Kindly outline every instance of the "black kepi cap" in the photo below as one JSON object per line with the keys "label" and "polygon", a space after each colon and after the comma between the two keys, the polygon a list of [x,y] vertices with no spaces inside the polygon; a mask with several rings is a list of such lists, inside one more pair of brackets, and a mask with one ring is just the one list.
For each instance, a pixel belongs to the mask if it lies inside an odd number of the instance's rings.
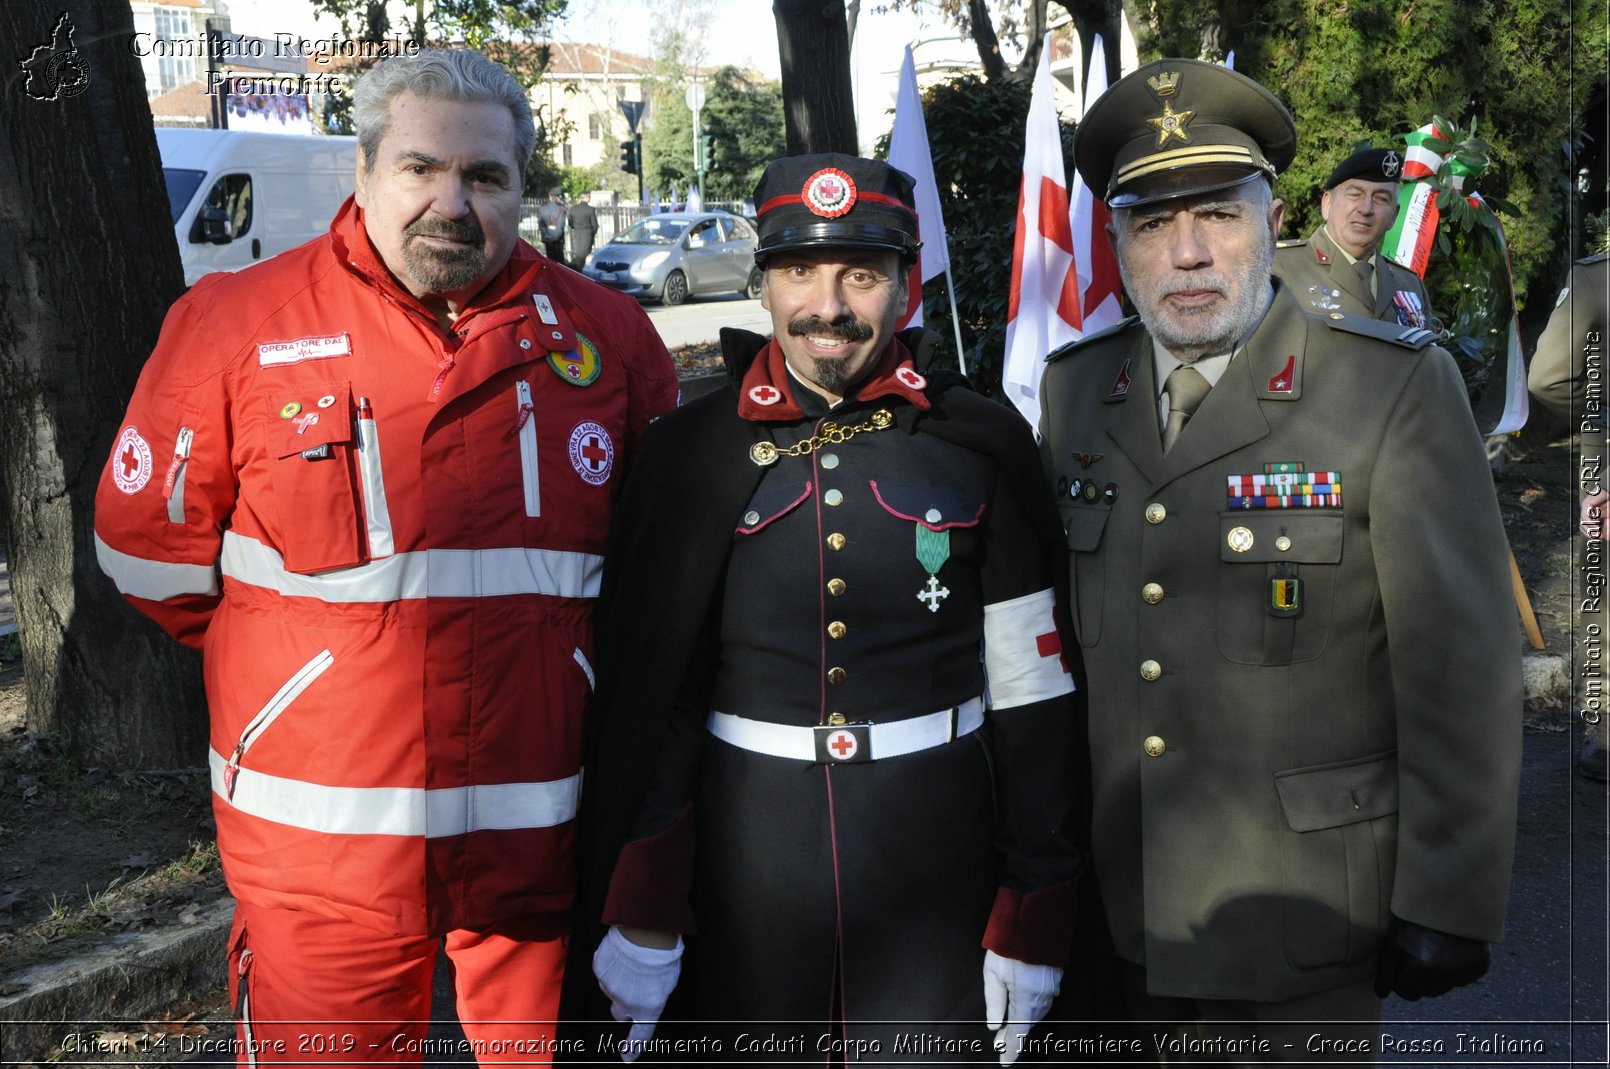
{"label": "black kepi cap", "polygon": [[1388,148],[1364,148],[1353,153],[1336,166],[1323,188],[1327,191],[1350,179],[1361,179],[1372,182],[1397,182],[1400,178],[1404,159],[1396,152]]}
{"label": "black kepi cap", "polygon": [[920,249],[913,194],[914,182],[909,175],[883,162],[835,153],[783,157],[769,164],[754,190],[759,239],[755,255],[761,265],[770,254],[793,249],[845,247],[889,250],[914,259]]}
{"label": "black kepi cap", "polygon": [[1147,64],[1118,81],[1090,106],[1075,132],[1074,152],[1076,167],[1092,191],[1099,191],[1110,207],[1128,207],[1236,186],[1262,175],[1272,180],[1296,155],[1296,127],[1288,110],[1272,93],[1251,79],[1218,64],[1186,59],[1166,59]]}

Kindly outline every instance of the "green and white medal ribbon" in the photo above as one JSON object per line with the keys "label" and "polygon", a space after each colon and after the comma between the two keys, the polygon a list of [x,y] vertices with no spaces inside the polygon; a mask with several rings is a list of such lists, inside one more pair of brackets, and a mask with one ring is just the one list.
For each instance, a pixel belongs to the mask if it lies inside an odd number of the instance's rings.
{"label": "green and white medal ribbon", "polygon": [[918,523],[915,527],[916,533],[916,557],[919,563],[929,574],[928,582],[917,595],[918,600],[923,602],[931,612],[937,612],[941,601],[949,596],[950,591],[939,584],[937,573],[950,556],[950,537],[948,531],[934,531]]}

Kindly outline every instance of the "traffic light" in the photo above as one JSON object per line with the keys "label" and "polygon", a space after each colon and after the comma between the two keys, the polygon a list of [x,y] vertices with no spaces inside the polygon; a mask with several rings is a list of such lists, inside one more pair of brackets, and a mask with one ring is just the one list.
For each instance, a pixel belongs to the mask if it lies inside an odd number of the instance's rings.
{"label": "traffic light", "polygon": [[637,155],[635,141],[627,141],[621,145],[620,165],[623,171],[628,174],[639,174],[639,162]]}
{"label": "traffic light", "polygon": [[716,159],[715,150],[715,142],[712,134],[706,133],[701,137],[702,159],[702,169],[709,170],[714,168]]}

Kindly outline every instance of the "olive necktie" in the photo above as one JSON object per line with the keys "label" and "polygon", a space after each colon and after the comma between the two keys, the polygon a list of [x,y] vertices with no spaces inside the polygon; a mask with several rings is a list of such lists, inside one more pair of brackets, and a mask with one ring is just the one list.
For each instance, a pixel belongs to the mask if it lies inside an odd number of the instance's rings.
{"label": "olive necktie", "polygon": [[1353,267],[1362,285],[1362,292],[1373,301],[1374,292],[1372,282],[1373,267],[1371,261],[1367,259],[1360,259],[1354,263]]}
{"label": "olive necktie", "polygon": [[1162,438],[1162,446],[1165,454],[1170,450],[1187,422],[1211,389],[1210,383],[1195,368],[1188,365],[1181,365],[1171,372],[1165,381],[1165,389],[1168,395],[1169,411]]}

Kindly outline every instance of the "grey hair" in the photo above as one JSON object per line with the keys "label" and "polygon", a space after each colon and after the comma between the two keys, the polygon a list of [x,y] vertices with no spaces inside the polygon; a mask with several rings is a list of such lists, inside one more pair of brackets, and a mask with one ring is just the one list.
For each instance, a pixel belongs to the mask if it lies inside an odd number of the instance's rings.
{"label": "grey hair", "polygon": [[474,51],[459,49],[423,49],[414,54],[394,56],[379,63],[358,80],[353,95],[353,119],[366,164],[373,166],[379,145],[389,130],[391,100],[403,92],[427,99],[492,103],[504,106],[514,119],[517,161],[522,170],[529,160],[536,141],[535,125],[527,93],[503,66]]}

